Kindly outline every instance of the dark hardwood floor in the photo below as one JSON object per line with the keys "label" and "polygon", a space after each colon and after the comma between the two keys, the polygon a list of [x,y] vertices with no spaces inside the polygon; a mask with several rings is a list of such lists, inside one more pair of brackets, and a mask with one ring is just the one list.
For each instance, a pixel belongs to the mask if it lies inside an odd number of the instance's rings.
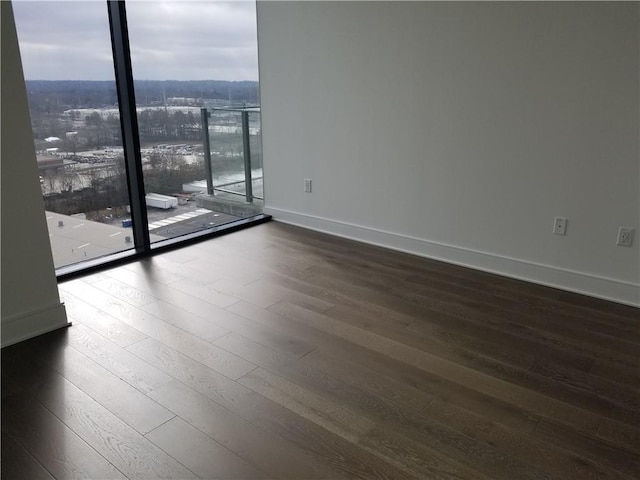
{"label": "dark hardwood floor", "polygon": [[73,326],[2,350],[2,479],[160,479],[506,479],[636,479],[640,477],[640,310],[390,251],[273,222],[59,285]]}

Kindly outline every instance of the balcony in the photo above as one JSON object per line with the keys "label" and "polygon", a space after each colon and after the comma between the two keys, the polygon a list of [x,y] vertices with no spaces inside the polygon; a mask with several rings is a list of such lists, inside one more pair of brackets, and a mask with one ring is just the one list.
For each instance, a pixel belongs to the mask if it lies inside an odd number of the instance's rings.
{"label": "balcony", "polygon": [[203,193],[195,198],[197,206],[226,214],[243,218],[262,213],[264,202],[260,110],[259,106],[244,106],[240,107],[214,107],[201,109],[204,163],[206,178],[203,182],[195,182]]}
{"label": "balcony", "polygon": [[[145,184],[148,227],[152,243],[213,229],[217,230],[261,214],[264,205],[260,110],[258,106],[202,108],[191,127],[196,134],[184,143],[162,139],[146,143],[141,150]],[[41,185],[47,209],[47,217],[55,266],[58,268],[132,248],[131,216],[125,190],[122,149],[108,147],[101,150],[79,151],[61,156],[55,168],[41,171]]]}

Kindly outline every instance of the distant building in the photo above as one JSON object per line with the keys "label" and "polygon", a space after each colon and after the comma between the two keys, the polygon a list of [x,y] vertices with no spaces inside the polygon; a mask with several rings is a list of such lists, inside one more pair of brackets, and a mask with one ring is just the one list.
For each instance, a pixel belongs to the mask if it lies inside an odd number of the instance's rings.
{"label": "distant building", "polygon": [[47,155],[37,155],[36,157],[38,169],[41,170],[53,168],[58,168],[64,166],[64,160],[60,157],[53,156]]}
{"label": "distant building", "polygon": [[64,118],[68,118],[72,120],[81,121],[85,121],[87,117],[96,113],[100,115],[103,120],[106,120],[110,115],[114,115],[119,118],[119,110],[116,108],[105,108],[101,109],[89,108],[84,108],[82,109],[73,109],[64,111],[62,115]]}
{"label": "distant building", "polygon": [[166,104],[171,105],[194,106],[200,105],[202,101],[200,99],[188,97],[169,97]]}

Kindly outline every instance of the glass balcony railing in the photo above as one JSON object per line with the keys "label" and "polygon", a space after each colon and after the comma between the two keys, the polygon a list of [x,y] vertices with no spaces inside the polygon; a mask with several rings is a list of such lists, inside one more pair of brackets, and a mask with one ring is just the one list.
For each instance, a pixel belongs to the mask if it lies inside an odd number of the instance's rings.
{"label": "glass balcony railing", "polygon": [[226,203],[233,207],[235,214],[244,211],[245,215],[261,213],[264,201],[260,110],[259,106],[224,107],[201,108],[203,132],[203,142],[207,198],[200,198],[201,203],[214,202],[219,208]]}

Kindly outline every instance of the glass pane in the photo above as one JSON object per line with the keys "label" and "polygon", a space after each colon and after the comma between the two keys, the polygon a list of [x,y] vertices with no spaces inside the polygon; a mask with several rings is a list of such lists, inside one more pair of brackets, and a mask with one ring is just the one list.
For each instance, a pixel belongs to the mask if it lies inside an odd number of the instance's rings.
{"label": "glass pane", "polygon": [[[137,107],[150,233],[157,239],[174,237],[214,227],[256,214],[255,202],[248,202],[242,195],[226,194],[233,198],[223,203],[207,193],[208,151],[203,106],[257,105],[258,88],[257,49],[255,2],[224,2],[212,1],[202,2],[171,1],[167,2],[131,2],[126,5]],[[225,126],[234,132],[229,132],[224,152],[217,160],[223,161],[226,169],[214,170],[217,183],[230,183],[229,178],[244,178],[243,147],[241,131],[241,113],[227,113]],[[230,190],[239,189],[234,185],[226,185]]]}
{"label": "glass pane", "polygon": [[38,167],[54,261],[56,268],[133,248],[121,134],[106,4],[102,2],[54,2],[14,1],[14,11],[30,107]]}
{"label": "glass pane", "polygon": [[263,205],[262,170],[262,153],[260,115],[259,107],[230,107],[213,107],[207,108],[207,120],[209,136],[208,156],[205,151],[205,162],[211,162],[212,183],[214,200],[219,204],[229,203],[234,206],[240,202],[245,204],[241,207],[245,213],[260,213]]}

